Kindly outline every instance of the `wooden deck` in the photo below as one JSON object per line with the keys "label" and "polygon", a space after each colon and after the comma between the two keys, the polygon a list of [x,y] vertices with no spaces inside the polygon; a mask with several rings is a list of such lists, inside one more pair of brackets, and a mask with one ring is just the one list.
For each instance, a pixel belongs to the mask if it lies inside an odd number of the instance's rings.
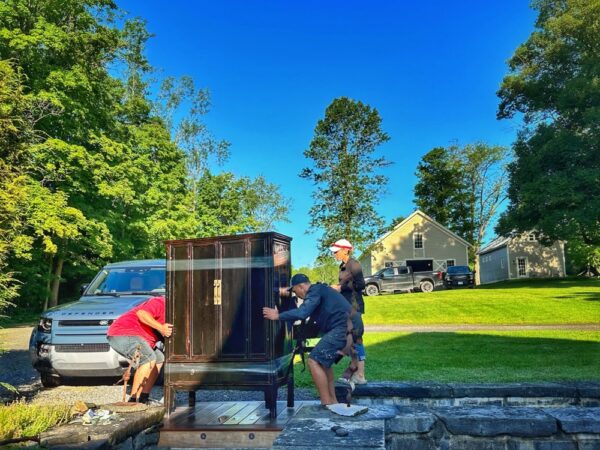
{"label": "wooden deck", "polygon": [[296,401],[294,408],[288,408],[285,401],[277,402],[277,408],[278,414],[275,420],[269,418],[270,413],[264,402],[255,401],[251,402],[198,402],[195,407],[178,407],[169,417],[165,418],[160,433],[159,446],[183,448],[187,447],[196,448],[257,448],[270,448],[274,440],[288,422],[304,404],[312,404],[316,402],[306,402]]}

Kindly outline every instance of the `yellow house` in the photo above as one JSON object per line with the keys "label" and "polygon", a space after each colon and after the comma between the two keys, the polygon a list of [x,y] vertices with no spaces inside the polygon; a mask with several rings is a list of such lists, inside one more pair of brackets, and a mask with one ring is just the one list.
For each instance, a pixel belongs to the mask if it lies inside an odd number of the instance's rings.
{"label": "yellow house", "polygon": [[421,211],[416,210],[407,218],[377,240],[371,249],[362,254],[359,258],[364,274],[371,274],[387,266],[405,265],[413,267],[413,271],[445,271],[448,266],[459,265],[468,265],[468,250],[472,245]]}

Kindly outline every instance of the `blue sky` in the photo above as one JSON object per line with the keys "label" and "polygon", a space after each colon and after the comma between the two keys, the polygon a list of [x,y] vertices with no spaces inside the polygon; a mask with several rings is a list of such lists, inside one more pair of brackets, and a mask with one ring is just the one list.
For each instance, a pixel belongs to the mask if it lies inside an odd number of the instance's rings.
{"label": "blue sky", "polygon": [[533,30],[535,15],[524,0],[506,0],[501,2],[461,1],[295,1],[183,1],[130,0],[118,2],[130,15],[145,18],[149,29],[156,36],[149,42],[147,54],[152,65],[161,69],[163,75],[191,75],[198,85],[211,89],[213,107],[205,121],[215,136],[231,142],[231,157],[222,169],[231,171],[240,176],[264,175],[268,181],[278,184],[283,194],[292,199],[291,224],[277,224],[277,230],[294,238],[292,245],[293,266],[312,264],[317,254],[316,234],[306,234],[312,186],[297,175],[307,163],[303,155],[312,137],[315,125],[335,97],[346,96],[367,103],[381,112],[383,128],[392,139],[378,150],[394,163],[384,171],[390,179],[388,194],[382,197],[376,209],[388,221],[400,215],[407,216],[415,209],[412,201],[416,167],[422,156],[434,147],[483,141],[492,144],[509,146],[514,140],[519,123],[515,120],[496,121],[497,101],[496,92],[507,70],[506,61]]}

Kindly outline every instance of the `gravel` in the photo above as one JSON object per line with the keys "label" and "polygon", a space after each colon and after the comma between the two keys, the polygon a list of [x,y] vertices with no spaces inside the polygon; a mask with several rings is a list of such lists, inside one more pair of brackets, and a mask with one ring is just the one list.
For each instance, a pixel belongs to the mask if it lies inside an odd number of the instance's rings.
{"label": "gravel", "polygon": [[[73,403],[78,400],[89,403],[102,404],[122,401],[122,385],[114,385],[115,379],[92,379],[83,381],[67,380],[65,385],[49,389],[43,388],[40,381],[38,372],[32,368],[28,352],[28,345],[31,328],[25,327],[0,329],[0,347],[3,351],[0,355],[0,382],[8,383],[16,387],[24,398],[34,403]],[[198,402],[221,401],[264,401],[264,395],[263,391],[211,390],[196,391],[196,398]],[[295,388],[295,400],[318,400],[315,389],[310,388]],[[163,386],[155,386],[150,396],[153,400],[161,400],[163,396]],[[188,396],[187,392],[177,392],[177,404],[187,404]],[[5,402],[14,398],[10,393],[0,387],[0,401]],[[281,387],[278,393],[278,400],[287,400],[287,387]]]}

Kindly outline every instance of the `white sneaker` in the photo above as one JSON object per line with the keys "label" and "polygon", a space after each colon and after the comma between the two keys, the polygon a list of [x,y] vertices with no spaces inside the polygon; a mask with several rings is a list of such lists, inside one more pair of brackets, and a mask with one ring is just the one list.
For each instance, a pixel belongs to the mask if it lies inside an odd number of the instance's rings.
{"label": "white sneaker", "polygon": [[357,374],[353,374],[351,378],[350,379],[351,382],[358,385],[362,385],[367,384],[367,380],[365,378],[361,377],[360,378]]}

